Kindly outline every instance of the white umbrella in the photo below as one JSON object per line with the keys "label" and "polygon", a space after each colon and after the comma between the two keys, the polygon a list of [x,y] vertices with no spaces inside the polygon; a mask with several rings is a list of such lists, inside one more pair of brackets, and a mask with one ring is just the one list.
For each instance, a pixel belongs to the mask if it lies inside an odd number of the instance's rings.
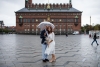
{"label": "white umbrella", "polygon": [[54,24],[53,24],[49,22],[45,21],[46,22],[41,22],[37,27],[42,29],[46,27],[47,26],[51,26],[53,30],[55,28]]}

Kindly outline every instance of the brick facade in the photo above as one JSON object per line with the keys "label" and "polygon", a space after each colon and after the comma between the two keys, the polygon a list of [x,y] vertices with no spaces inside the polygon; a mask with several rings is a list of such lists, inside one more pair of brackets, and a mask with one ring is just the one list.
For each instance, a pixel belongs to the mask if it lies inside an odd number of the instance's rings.
{"label": "brick facade", "polygon": [[[37,27],[37,25],[45,19],[46,19],[55,25],[55,27],[54,31],[56,34],[60,34],[73,33],[75,31],[81,31],[81,16],[82,12],[63,12],[62,10],[63,8],[68,10],[68,9],[72,8],[72,4],[71,3],[67,4],[61,4],[63,5],[59,4],[49,4],[49,7],[51,8],[49,10],[48,9],[46,9],[46,5],[47,7],[48,8],[48,4],[36,4],[32,4],[32,0],[27,0],[30,2],[26,2],[26,0],[25,1],[25,9],[32,10],[34,11],[32,12],[30,11],[31,12],[27,12],[21,11],[23,12],[19,11],[21,12],[16,12],[16,32],[19,33],[24,33],[39,34],[40,32],[40,31]],[[53,9],[59,9],[59,12],[52,12]],[[45,11],[43,11],[39,10],[41,9]],[[45,5],[45,9],[44,10],[44,5]],[[37,11],[35,12],[34,12],[35,9]],[[37,5],[38,7],[38,8],[36,7]],[[50,10],[52,10],[50,11],[49,11]]]}

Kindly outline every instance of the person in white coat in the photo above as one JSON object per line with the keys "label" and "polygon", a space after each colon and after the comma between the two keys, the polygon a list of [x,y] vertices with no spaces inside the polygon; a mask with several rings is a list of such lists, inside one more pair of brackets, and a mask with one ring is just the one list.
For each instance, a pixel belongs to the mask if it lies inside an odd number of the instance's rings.
{"label": "person in white coat", "polygon": [[53,62],[56,61],[55,52],[55,42],[54,38],[55,40],[55,35],[53,31],[52,32],[52,27],[50,26],[47,27],[48,36],[49,40],[47,44],[48,44],[48,45],[45,51],[45,54],[49,55],[52,54],[52,57],[50,61],[49,59],[49,62]]}

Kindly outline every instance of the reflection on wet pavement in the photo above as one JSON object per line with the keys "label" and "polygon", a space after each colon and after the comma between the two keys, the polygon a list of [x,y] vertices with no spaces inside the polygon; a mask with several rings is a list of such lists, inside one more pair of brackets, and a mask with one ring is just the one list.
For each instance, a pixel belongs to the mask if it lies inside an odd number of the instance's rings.
{"label": "reflection on wet pavement", "polygon": [[[98,46],[97,46],[95,42],[93,46],[91,46],[91,42],[94,40],[91,38],[90,39],[88,35],[70,35],[67,37],[63,35],[56,35],[55,42],[56,40],[56,57],[57,59],[55,63],[51,63],[47,62],[48,63],[43,63],[41,59],[42,58],[41,55],[41,46],[42,48],[41,44],[41,40],[37,34],[37,36],[33,35],[20,35],[13,34],[9,35],[0,35],[0,67],[34,67],[32,66],[37,67],[100,67],[100,45]],[[100,38],[99,40],[98,38],[98,43],[100,44]],[[50,59],[51,57],[52,56],[47,57]]]}

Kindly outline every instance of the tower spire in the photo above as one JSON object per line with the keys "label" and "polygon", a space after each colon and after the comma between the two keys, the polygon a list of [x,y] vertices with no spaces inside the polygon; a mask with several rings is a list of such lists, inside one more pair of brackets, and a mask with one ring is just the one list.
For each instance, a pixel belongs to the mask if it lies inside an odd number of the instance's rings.
{"label": "tower spire", "polygon": [[72,0],[69,0],[69,7],[72,8]]}
{"label": "tower spire", "polygon": [[50,10],[50,7],[49,0],[48,1],[47,9]]}
{"label": "tower spire", "polygon": [[32,5],[32,0],[25,0],[25,8],[28,8],[28,6],[31,7]]}

